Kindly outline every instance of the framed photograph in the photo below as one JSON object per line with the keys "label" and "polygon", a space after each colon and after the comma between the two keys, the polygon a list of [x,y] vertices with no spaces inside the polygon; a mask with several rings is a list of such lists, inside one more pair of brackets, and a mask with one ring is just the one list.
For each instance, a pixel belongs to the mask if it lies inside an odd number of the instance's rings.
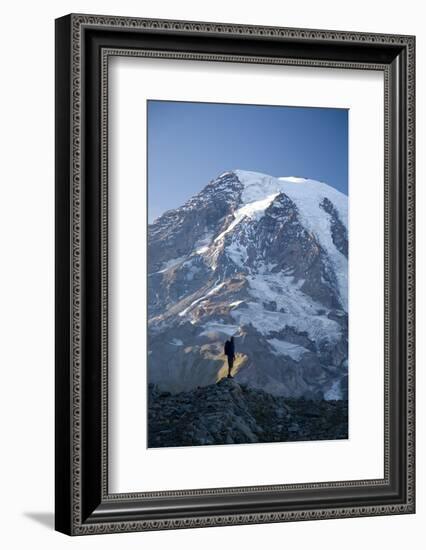
{"label": "framed photograph", "polygon": [[415,37],[391,35],[71,14],[56,22],[56,530],[73,535],[415,513],[414,407],[414,303]]}

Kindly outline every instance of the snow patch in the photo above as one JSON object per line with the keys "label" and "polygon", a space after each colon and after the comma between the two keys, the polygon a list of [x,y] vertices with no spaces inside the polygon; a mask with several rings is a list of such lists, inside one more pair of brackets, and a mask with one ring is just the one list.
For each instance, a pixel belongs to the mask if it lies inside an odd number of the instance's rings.
{"label": "snow patch", "polygon": [[203,296],[195,300],[187,307],[178,314],[181,317],[187,314],[189,310],[193,308],[194,306],[207,298],[207,297],[212,295],[219,291],[223,286],[226,283],[222,282],[214,287]]}
{"label": "snow patch", "polygon": [[224,334],[228,336],[232,336],[236,334],[239,329],[239,325],[230,324],[226,324],[218,322],[209,322],[204,325],[203,331],[200,334],[200,336],[204,335],[208,335],[212,332],[219,332]]}
{"label": "snow patch", "polygon": [[171,344],[175,346],[181,346],[183,345],[183,341],[179,339],[175,338],[174,338],[170,341],[170,345]]}
{"label": "snow patch", "polygon": [[210,233],[207,233],[200,239],[195,243],[195,254],[200,255],[201,255],[207,252],[212,241],[213,237],[213,233],[209,232]]}
{"label": "snow patch", "polygon": [[209,246],[207,245],[205,246],[204,246],[200,248],[199,248],[194,252],[197,254],[201,255],[208,251],[209,250]]}
{"label": "snow patch", "polygon": [[219,241],[246,217],[258,220],[264,215],[265,211],[270,205],[279,193],[275,192],[259,200],[254,200],[246,204],[234,212],[234,218],[227,228],[214,239],[214,243]]}
{"label": "snow patch", "polygon": [[324,399],[327,400],[338,400],[342,399],[342,393],[340,387],[340,379],[334,381],[331,387],[328,391],[324,393]]}
{"label": "snow patch", "polygon": [[308,181],[307,178],[298,177],[292,176],[288,176],[290,177],[278,177],[277,179],[281,181],[285,181],[293,183],[303,183],[307,181]]}
{"label": "snow patch", "polygon": [[[262,273],[262,274],[246,276],[249,284],[249,292],[254,301],[246,302],[247,307],[242,310],[232,310],[231,315],[240,325],[251,324],[260,332],[266,335],[288,326],[293,328],[298,332],[305,332],[312,341],[318,342],[322,340],[337,341],[341,336],[341,329],[338,323],[327,317],[327,309],[324,315],[318,317],[317,310],[325,308],[301,291],[304,280],[295,281],[292,276],[281,273]],[[273,302],[277,305],[276,311],[271,311],[264,308],[263,303]]]}
{"label": "snow patch", "polygon": [[183,256],[168,261],[163,264],[161,269],[158,271],[148,274],[148,276],[152,276],[152,275],[164,273],[181,263],[187,258]]}
{"label": "snow patch", "polygon": [[284,355],[290,357],[296,361],[300,360],[304,353],[308,352],[310,351],[302,346],[274,338],[272,339],[266,340],[270,343],[274,350],[274,355]]}

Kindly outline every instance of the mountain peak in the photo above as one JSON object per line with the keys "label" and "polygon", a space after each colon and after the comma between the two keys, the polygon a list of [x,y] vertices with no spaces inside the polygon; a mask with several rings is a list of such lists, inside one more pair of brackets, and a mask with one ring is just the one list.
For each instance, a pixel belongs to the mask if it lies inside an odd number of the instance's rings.
{"label": "mountain peak", "polygon": [[273,193],[286,193],[291,199],[304,197],[311,202],[318,202],[325,198],[334,203],[340,214],[343,218],[347,219],[347,196],[333,187],[323,182],[317,180],[296,176],[281,176],[277,177],[258,172],[237,169],[224,174],[233,174],[237,177],[243,188],[241,199],[243,203],[247,203],[265,198]]}
{"label": "mountain peak", "polygon": [[163,215],[156,224],[149,227],[148,244],[148,267],[149,363],[150,381],[169,391],[178,392],[213,383],[224,367],[223,341],[231,335],[238,334],[236,372],[236,380],[278,395],[301,396],[316,390],[325,396],[338,394],[345,383],[347,363],[347,197],[334,188],[322,182],[294,176],[276,177],[258,172],[238,169],[221,173],[182,206]]}

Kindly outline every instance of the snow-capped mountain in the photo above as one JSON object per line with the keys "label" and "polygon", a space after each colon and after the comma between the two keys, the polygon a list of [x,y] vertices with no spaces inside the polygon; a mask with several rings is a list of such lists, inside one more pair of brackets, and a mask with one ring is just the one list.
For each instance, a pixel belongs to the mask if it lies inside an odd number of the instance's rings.
{"label": "snow-capped mountain", "polygon": [[348,316],[348,213],[347,196],[322,182],[294,177],[274,177],[259,173],[237,170],[223,173],[181,207],[165,213],[148,227],[148,381],[167,391],[177,392],[211,384],[223,376],[226,370],[222,343],[231,335],[235,336],[237,356],[234,366],[235,380],[274,394],[293,397],[336,399],[347,397]]}

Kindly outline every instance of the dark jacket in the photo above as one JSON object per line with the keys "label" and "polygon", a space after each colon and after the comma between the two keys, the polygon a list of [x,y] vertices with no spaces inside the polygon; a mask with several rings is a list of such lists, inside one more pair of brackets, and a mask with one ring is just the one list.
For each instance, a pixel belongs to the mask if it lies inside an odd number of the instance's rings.
{"label": "dark jacket", "polygon": [[234,357],[235,353],[234,341],[227,340],[225,343],[224,350],[225,355],[226,355],[229,357]]}

